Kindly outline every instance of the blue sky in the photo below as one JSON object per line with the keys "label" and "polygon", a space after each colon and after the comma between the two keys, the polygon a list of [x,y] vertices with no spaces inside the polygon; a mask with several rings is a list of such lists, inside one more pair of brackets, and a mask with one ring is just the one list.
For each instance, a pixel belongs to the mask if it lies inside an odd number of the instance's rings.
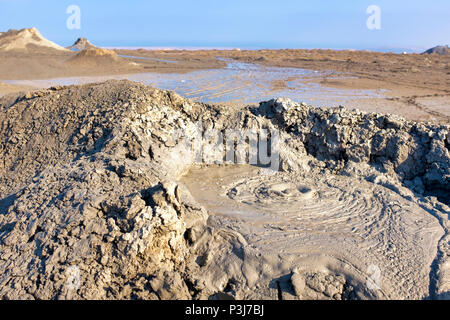
{"label": "blue sky", "polygon": [[[98,46],[203,46],[257,48],[326,48],[343,49],[347,48],[385,50],[397,51],[407,49],[419,51],[440,44],[450,44],[450,0],[344,0],[271,0],[170,0],[158,1],[130,0],[126,1],[102,0],[0,0],[0,31],[30,27],[37,27],[45,37],[64,46],[72,44],[77,37],[85,37]],[[66,21],[70,15],[66,13],[67,6],[75,4],[81,8],[81,30],[69,30],[66,26]],[[378,5],[381,10],[381,30],[369,30],[365,24],[369,16],[366,12],[368,5]]]}

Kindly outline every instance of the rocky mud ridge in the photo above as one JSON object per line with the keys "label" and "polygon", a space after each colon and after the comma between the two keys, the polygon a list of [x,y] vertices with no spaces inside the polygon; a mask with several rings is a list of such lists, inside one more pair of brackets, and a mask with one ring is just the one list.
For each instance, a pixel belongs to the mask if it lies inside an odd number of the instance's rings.
{"label": "rocky mud ridge", "polygon": [[[0,101],[0,257],[0,297],[4,299],[205,299],[209,298],[270,299],[447,298],[450,290],[449,242],[450,144],[449,126],[410,122],[391,115],[371,114],[339,108],[317,108],[283,99],[262,102],[259,107],[235,108],[197,103],[183,98],[172,92],[158,90],[131,81],[110,81],[100,84],[52,88],[19,96],[5,96]],[[376,294],[367,289],[365,262],[353,268],[306,268],[295,261],[301,253],[291,252],[284,256],[274,255],[256,244],[241,222],[211,214],[179,178],[196,166],[194,159],[181,152],[184,145],[170,133],[179,128],[189,135],[200,120],[206,128],[222,130],[229,128],[267,128],[280,131],[280,172],[270,176],[250,175],[245,186],[233,179],[225,193],[230,202],[261,207],[266,202],[284,207],[280,219],[292,219],[292,206],[283,204],[287,199],[311,204],[303,219],[314,219],[331,208],[317,207],[313,199],[341,197],[344,209],[331,212],[331,222],[347,225],[358,230],[350,248],[358,247],[358,240],[368,246],[363,249],[378,255],[380,265],[389,268],[388,281]],[[314,230],[316,225],[304,220],[306,230],[296,229],[296,234],[327,235],[327,229]],[[344,208],[351,206],[362,220],[368,219],[365,225],[357,226]],[[359,193],[350,194],[346,188],[354,183],[363,186]],[[376,200],[362,198],[365,188],[374,193]],[[316,262],[325,259],[316,252],[306,258]],[[352,250],[356,258],[364,259],[364,254]],[[343,257],[333,257],[348,266]],[[297,249],[306,243],[296,242]]]}

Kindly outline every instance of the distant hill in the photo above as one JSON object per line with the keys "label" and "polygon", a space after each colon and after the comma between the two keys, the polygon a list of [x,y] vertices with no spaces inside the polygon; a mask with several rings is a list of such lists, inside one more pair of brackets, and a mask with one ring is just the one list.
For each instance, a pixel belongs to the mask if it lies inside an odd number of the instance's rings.
{"label": "distant hill", "polygon": [[60,46],[55,43],[44,38],[37,29],[33,28],[25,28],[27,29],[16,30],[12,29],[6,32],[0,33],[0,52],[13,51],[39,52],[43,51],[47,52],[50,51],[65,52],[69,51],[64,47]]}
{"label": "distant hill", "polygon": [[74,56],[67,60],[67,63],[75,64],[80,65],[93,65],[97,66],[112,63],[116,65],[119,63],[128,64],[125,60],[121,58],[113,51],[105,49],[98,48],[90,48],[84,49],[79,52]]}
{"label": "distant hill", "polygon": [[447,44],[446,46],[437,46],[429,49],[422,53],[423,54],[434,54],[445,55],[450,54],[450,49]]}
{"label": "distant hill", "polygon": [[67,49],[69,49],[73,51],[81,51],[87,49],[97,49],[97,47],[89,42],[88,39],[84,38],[78,38],[72,46],[67,47]]}

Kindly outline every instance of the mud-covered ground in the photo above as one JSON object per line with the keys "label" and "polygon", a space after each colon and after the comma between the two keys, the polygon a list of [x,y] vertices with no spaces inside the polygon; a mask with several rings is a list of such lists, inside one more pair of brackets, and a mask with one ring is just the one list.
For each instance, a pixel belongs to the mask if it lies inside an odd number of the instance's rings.
{"label": "mud-covered ground", "polygon": [[[34,29],[24,29],[0,38],[0,257],[0,299],[430,299],[450,299],[450,252],[449,239],[450,149],[449,56],[320,50],[196,50],[102,50],[81,39],[72,51],[48,42]],[[258,140],[258,161],[250,165],[237,159],[223,163],[227,151],[211,134],[219,136],[228,132],[269,132],[268,141]],[[89,83],[113,75],[150,82],[156,76],[166,88],[180,91],[196,100],[127,80],[73,86],[43,85],[55,77],[70,84],[85,75]],[[303,96],[328,100],[330,109],[276,97],[283,93],[300,101]],[[269,143],[271,170],[262,164],[260,151]],[[228,139],[224,141],[237,146],[255,141]],[[194,153],[192,141],[203,152],[201,157]],[[339,106],[341,98],[348,107]]]}
{"label": "mud-covered ground", "polygon": [[[371,112],[378,112],[395,113],[412,120],[450,122],[450,55],[443,55],[397,54],[376,52],[341,50],[271,50],[181,51],[120,51],[132,55],[178,61],[180,65],[165,66],[160,69],[169,72],[184,72],[184,66],[197,66],[192,61],[207,61],[216,56],[231,58],[242,62],[255,63],[267,66],[283,67],[325,71],[333,71],[320,79],[313,80],[326,87],[343,89],[387,90],[385,99],[373,99],[364,103],[364,109]],[[274,86],[285,87],[285,83],[277,82]],[[358,107],[357,103],[351,107]],[[218,67],[213,64],[209,67]]]}
{"label": "mud-covered ground", "polygon": [[[148,50],[139,50],[114,50],[119,55],[113,59],[94,57],[82,57],[73,61],[78,52],[52,52],[47,54],[40,52],[0,52],[0,80],[33,80],[65,77],[121,75],[150,72],[168,74],[181,74],[201,70],[226,68],[227,63],[216,58],[226,58],[267,66],[298,68],[325,72],[322,76],[304,80],[310,84],[316,83],[327,88],[350,90],[373,90],[383,92],[383,97],[378,98],[371,96],[349,103],[348,107],[356,107],[371,112],[381,112],[398,114],[410,120],[450,123],[450,55],[395,54],[359,51],[307,50]],[[269,93],[277,97],[277,91],[284,90],[291,79],[288,77],[275,80]],[[0,95],[12,90],[2,90],[0,86]],[[232,86],[222,90],[234,90]],[[209,90],[207,86],[198,90]],[[256,88],[260,83],[252,83]],[[17,90],[24,90],[18,86]]]}
{"label": "mud-covered ground", "polygon": [[[17,96],[8,95],[0,99],[0,274],[0,297],[6,299],[316,299],[449,299],[450,281],[449,256],[450,126],[408,121],[397,116],[349,110],[345,108],[319,108],[283,99],[262,102],[258,105],[237,108],[199,103],[170,92],[127,81],[109,81],[105,83],[52,88]],[[269,130],[271,144],[279,132],[279,144],[271,145],[271,154],[279,153],[279,165],[275,171],[258,165],[214,163],[223,158],[223,150],[218,147],[218,158],[198,158],[186,141],[198,139],[198,122],[207,130]],[[205,155],[211,155],[211,141],[200,140]]]}

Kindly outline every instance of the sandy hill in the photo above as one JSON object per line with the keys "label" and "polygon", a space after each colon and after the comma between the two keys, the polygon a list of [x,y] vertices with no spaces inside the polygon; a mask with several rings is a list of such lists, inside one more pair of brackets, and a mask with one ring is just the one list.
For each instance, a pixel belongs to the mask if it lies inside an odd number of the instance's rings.
{"label": "sandy hill", "polygon": [[88,39],[84,38],[78,38],[72,46],[67,47],[67,49],[69,49],[73,51],[81,51],[87,49],[97,49],[97,47],[89,42]]}
{"label": "sandy hill", "polygon": [[97,48],[88,48],[80,51],[74,56],[66,61],[71,64],[86,65],[97,65],[95,66],[103,65],[111,63],[118,64],[127,64],[128,62],[121,58],[113,51],[105,49]]}
{"label": "sandy hill", "polygon": [[39,51],[37,52],[43,51],[64,52],[68,51],[65,47],[60,46],[55,43],[44,38],[37,29],[33,28],[28,28],[26,29],[16,30],[12,29],[7,32],[0,33],[0,51],[25,51],[32,52]]}
{"label": "sandy hill", "polygon": [[450,50],[448,46],[448,45],[444,46],[437,46],[429,49],[422,53],[423,54],[433,54],[446,55],[450,54]]}

